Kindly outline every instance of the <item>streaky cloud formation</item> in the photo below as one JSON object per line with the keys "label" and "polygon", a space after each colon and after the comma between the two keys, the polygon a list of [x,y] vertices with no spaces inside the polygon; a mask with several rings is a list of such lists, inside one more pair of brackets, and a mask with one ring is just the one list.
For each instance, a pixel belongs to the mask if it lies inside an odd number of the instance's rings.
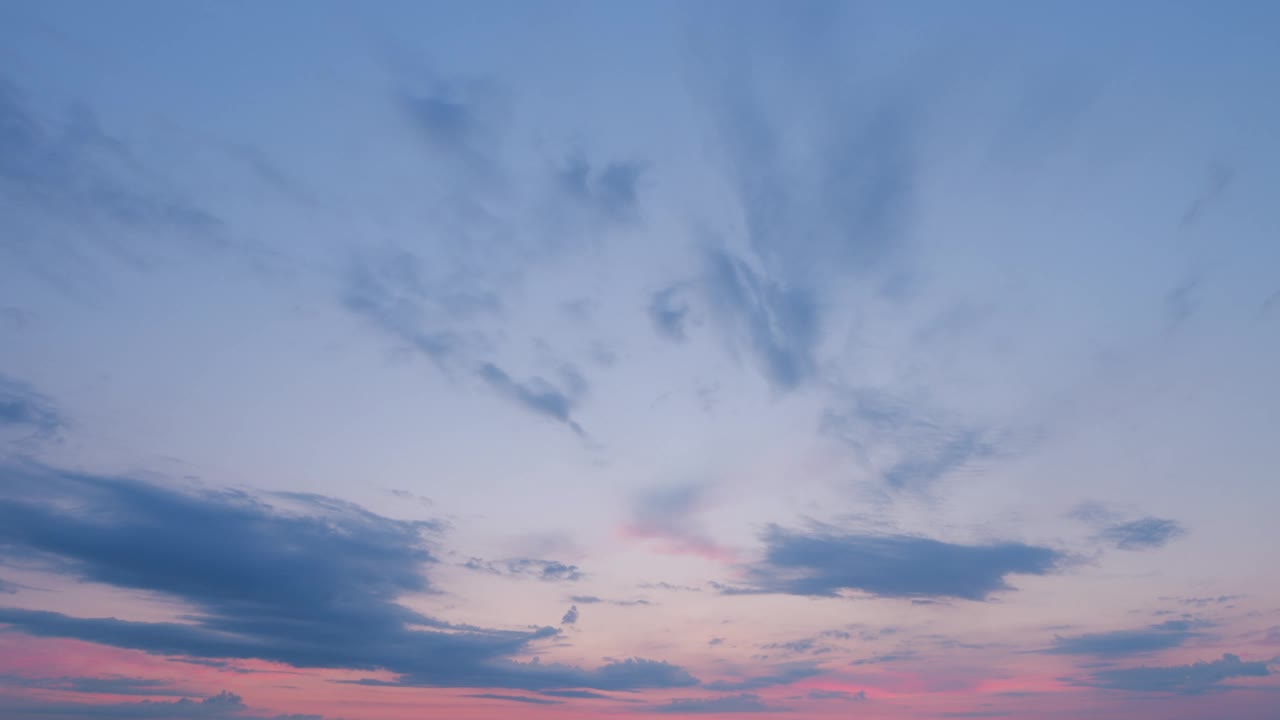
{"label": "streaky cloud formation", "polygon": [[678,714],[722,714],[780,712],[785,711],[785,708],[769,705],[757,695],[748,693],[707,698],[679,698],[662,705],[651,708],[652,712]]}
{"label": "streaky cloud formation", "polygon": [[1279,135],[1280,3],[894,3],[793,0],[674,2],[98,3],[6,0],[0,17],[0,719],[347,720],[771,717],[919,720],[948,717],[1126,720],[1273,720],[1280,684],[1280,575],[1272,571],[1280,457]]}
{"label": "streaky cloud formation", "polygon": [[1107,689],[1139,692],[1174,693],[1191,695],[1224,689],[1224,683],[1235,678],[1264,677],[1269,675],[1268,663],[1260,661],[1243,661],[1239,656],[1227,653],[1217,660],[1197,662],[1189,665],[1154,667],[1142,667],[1100,670],[1079,683],[1086,685]]}
{"label": "streaky cloud formation", "polygon": [[757,690],[772,687],[789,685],[798,681],[818,676],[825,672],[815,664],[807,663],[792,663],[786,665],[778,666],[773,672],[736,681],[717,681],[704,684],[707,689],[715,691],[746,691]]}

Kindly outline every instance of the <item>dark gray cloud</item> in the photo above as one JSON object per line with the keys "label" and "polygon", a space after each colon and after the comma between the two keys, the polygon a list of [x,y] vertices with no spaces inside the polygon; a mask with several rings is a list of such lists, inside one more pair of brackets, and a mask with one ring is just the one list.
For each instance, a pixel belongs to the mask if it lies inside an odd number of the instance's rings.
{"label": "dark gray cloud", "polygon": [[1250,677],[1263,677],[1270,674],[1267,662],[1259,661],[1248,662],[1233,654],[1224,654],[1221,659],[1179,666],[1146,667],[1101,670],[1086,678],[1075,682],[1080,685],[1107,689],[1143,692],[1157,692],[1187,694],[1195,694],[1224,689],[1223,683],[1233,678]]}
{"label": "dark gray cloud", "polygon": [[659,334],[669,340],[676,342],[683,342],[686,338],[686,326],[690,308],[689,304],[679,299],[682,286],[673,286],[657,291],[652,295],[648,308],[648,314],[655,328]]}
{"label": "dark gray cloud", "polygon": [[865,691],[850,692],[842,691],[818,690],[812,690],[807,693],[806,697],[811,700],[839,700],[853,702],[860,702],[868,700]]}
{"label": "dark gray cloud", "polygon": [[0,558],[19,559],[74,578],[168,596],[194,608],[182,622],[146,622],[80,617],[31,609],[0,608],[0,622],[28,635],[69,638],[163,655],[220,660],[254,658],[303,667],[385,670],[401,676],[397,684],[520,689],[678,687],[697,683],[686,671],[665,663],[634,658],[591,670],[559,665],[515,662],[506,658],[558,633],[552,627],[498,630],[446,623],[399,605],[399,597],[433,591],[422,569],[436,560],[424,546],[424,534],[436,532],[437,524],[387,519],[345,502],[312,495],[275,494],[269,502],[237,491],[182,492],[123,478],[75,473],[34,465],[0,467]]}
{"label": "dark gray cloud", "polygon": [[756,690],[783,685],[788,685],[797,681],[821,675],[824,671],[819,667],[810,663],[794,663],[778,666],[770,673],[740,680],[730,681],[718,681],[706,683],[705,687],[710,690],[727,692]]}
{"label": "dark gray cloud", "polygon": [[618,222],[633,222],[639,219],[639,182],[643,174],[643,165],[633,161],[617,161],[609,162],[595,168],[581,152],[571,154],[555,174],[556,186],[572,201],[603,219]]}
{"label": "dark gray cloud", "polygon": [[579,612],[576,605],[574,605],[564,614],[561,620],[561,625],[575,625],[579,619]]}
{"label": "dark gray cloud", "polygon": [[1180,646],[1201,635],[1192,621],[1174,620],[1135,630],[1126,630],[1056,637],[1051,647],[1044,652],[1056,654],[1079,654],[1103,657],[1119,657],[1157,651]]}
{"label": "dark gray cloud", "polygon": [[26,383],[10,377],[0,374],[0,429],[8,428],[15,429],[27,436],[47,437],[55,435],[65,427],[66,423],[61,411],[53,401]]}
{"label": "dark gray cloud", "polygon": [[742,692],[742,694],[709,698],[682,698],[674,699],[665,704],[651,707],[650,711],[660,713],[685,714],[723,714],[769,712],[785,712],[786,708],[768,705],[757,695]]}
{"label": "dark gray cloud", "polygon": [[495,562],[483,560],[479,558],[472,558],[462,565],[467,569],[494,574],[532,578],[548,582],[576,582],[585,576],[576,565],[566,564],[558,561],[530,558],[514,558]]}
{"label": "dark gray cloud", "polygon": [[1138,550],[1159,548],[1171,541],[1186,534],[1186,529],[1175,520],[1152,517],[1146,517],[1136,520],[1109,524],[1102,528],[1098,535],[1100,539],[1122,550]]}
{"label": "dark gray cloud", "polygon": [[1012,574],[1044,575],[1054,571],[1066,558],[1061,552],[1045,547],[1008,542],[973,545],[956,544],[907,535],[841,534],[824,528],[805,533],[772,526],[764,533],[765,555],[762,560],[745,568],[747,583],[744,587],[722,589],[728,593],[773,593],[833,597],[848,589],[882,597],[984,599],[997,592],[1011,589],[1004,578]]}

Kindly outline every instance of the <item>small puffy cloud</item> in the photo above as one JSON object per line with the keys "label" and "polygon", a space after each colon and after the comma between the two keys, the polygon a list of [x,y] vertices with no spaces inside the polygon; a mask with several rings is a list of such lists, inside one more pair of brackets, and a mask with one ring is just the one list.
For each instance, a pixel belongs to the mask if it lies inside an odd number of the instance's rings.
{"label": "small puffy cloud", "polygon": [[576,624],[579,618],[579,612],[577,606],[574,605],[564,614],[561,620],[561,625],[572,625]]}

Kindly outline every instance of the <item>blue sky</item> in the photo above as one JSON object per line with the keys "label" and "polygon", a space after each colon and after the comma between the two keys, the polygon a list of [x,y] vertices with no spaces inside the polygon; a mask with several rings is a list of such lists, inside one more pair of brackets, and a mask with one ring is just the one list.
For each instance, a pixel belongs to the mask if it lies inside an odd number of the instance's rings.
{"label": "blue sky", "polygon": [[1280,340],[1280,103],[1275,8],[1267,3],[597,3],[8,2],[0,6],[0,510],[0,701],[11,716],[270,717],[280,713],[394,719],[429,707],[470,718],[517,710],[537,715],[794,713],[895,718],[1034,714],[1039,717],[1269,717],[1280,653],[1280,583],[1274,571]]}

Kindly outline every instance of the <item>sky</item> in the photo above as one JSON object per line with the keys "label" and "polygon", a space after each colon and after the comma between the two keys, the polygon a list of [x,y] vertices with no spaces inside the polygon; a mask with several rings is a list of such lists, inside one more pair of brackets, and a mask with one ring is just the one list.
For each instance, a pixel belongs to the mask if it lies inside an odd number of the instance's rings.
{"label": "sky", "polygon": [[1280,30],[1280,6],[1269,2],[452,2],[0,0],[0,716],[14,719],[357,720],[556,718],[1036,718],[1276,720],[1280,699],[1280,442]]}

